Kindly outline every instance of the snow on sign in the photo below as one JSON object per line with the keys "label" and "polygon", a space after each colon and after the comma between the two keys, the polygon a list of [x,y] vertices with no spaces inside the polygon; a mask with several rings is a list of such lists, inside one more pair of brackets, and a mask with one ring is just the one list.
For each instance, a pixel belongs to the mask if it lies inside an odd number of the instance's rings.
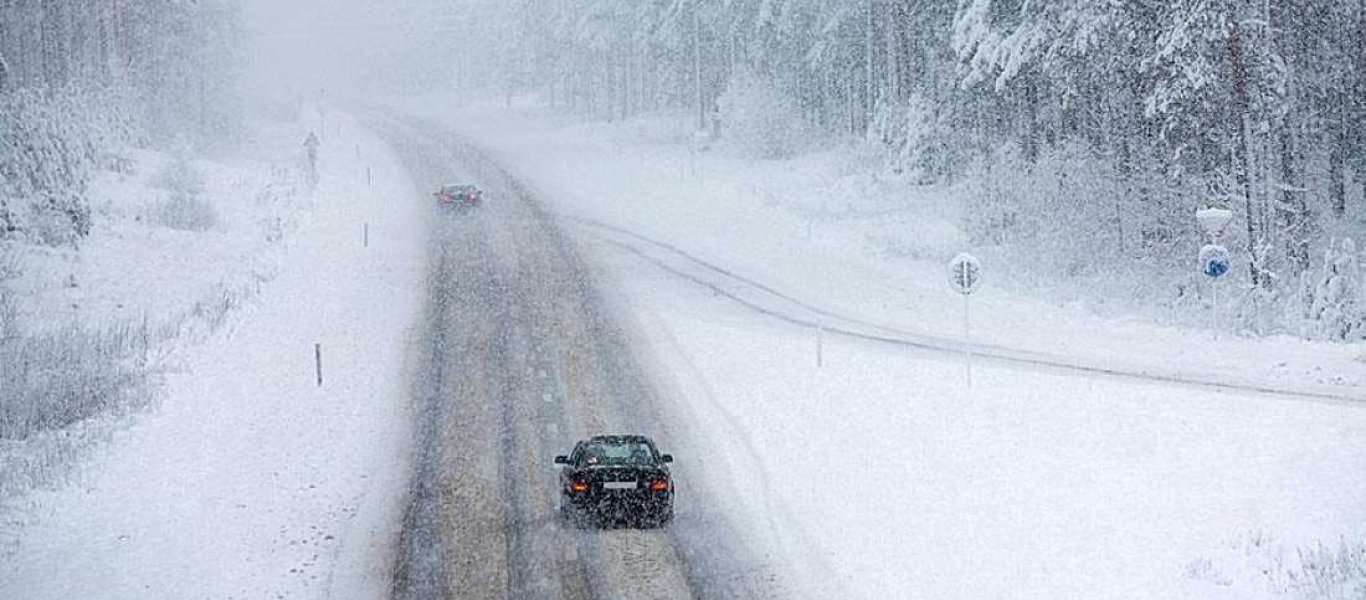
{"label": "snow on sign", "polygon": [[1233,214],[1230,210],[1218,208],[1206,208],[1197,210],[1196,217],[1199,224],[1206,234],[1217,240],[1223,233],[1228,224],[1233,220]]}
{"label": "snow on sign", "polygon": [[975,292],[980,287],[981,279],[981,268],[979,260],[968,253],[961,253],[951,260],[949,266],[949,281],[954,290],[964,295],[969,295]]}
{"label": "snow on sign", "polygon": [[1201,272],[1208,277],[1216,279],[1226,274],[1230,267],[1230,255],[1228,250],[1221,245],[1211,244],[1203,247],[1199,253],[1199,262]]}

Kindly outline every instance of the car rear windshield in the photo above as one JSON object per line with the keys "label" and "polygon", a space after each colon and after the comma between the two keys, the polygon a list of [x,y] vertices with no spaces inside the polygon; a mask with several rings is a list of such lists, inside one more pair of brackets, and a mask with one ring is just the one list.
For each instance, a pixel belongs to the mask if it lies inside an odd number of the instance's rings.
{"label": "car rear windshield", "polygon": [[591,442],[585,446],[581,464],[590,466],[599,465],[651,465],[656,464],[657,460],[650,445],[645,442],[629,441],[615,442]]}

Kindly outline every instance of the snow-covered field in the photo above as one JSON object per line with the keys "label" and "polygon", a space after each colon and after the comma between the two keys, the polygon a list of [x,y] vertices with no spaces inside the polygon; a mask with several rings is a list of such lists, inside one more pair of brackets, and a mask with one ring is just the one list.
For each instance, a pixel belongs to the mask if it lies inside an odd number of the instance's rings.
{"label": "snow-covered field", "polygon": [[[68,259],[78,287],[62,289],[34,279],[29,315],[54,305],[51,296],[81,293],[78,310],[114,317],[147,313],[160,318],[192,311],[204,292],[247,276],[252,288],[211,334],[170,354],[161,409],[137,418],[100,445],[58,489],[33,492],[6,507],[0,565],[0,598],[359,597],[387,592],[390,554],[408,476],[407,335],[419,311],[425,268],[426,213],[389,150],[343,115],[330,114],[321,155],[321,186],[310,196],[306,188],[273,196],[268,187],[298,165],[205,165],[208,192],[221,212],[218,225],[203,233],[152,231],[136,219],[111,219],[111,233],[95,236],[80,257]],[[255,154],[287,161],[301,154],[302,128],[291,127]],[[110,201],[109,214],[139,211],[138,203]],[[324,384],[315,381],[315,344],[321,344]],[[65,272],[40,263],[32,272],[65,277]],[[130,183],[120,198],[135,198],[147,190]],[[275,210],[274,203],[286,200],[308,210]],[[374,187],[366,186],[365,167],[373,168]],[[224,185],[214,173],[238,176]]]}
{"label": "snow-covered field", "polygon": [[[700,457],[719,489],[744,490],[731,508],[757,539],[767,539],[814,597],[885,598],[1271,598],[1271,579],[1250,575],[1242,553],[1261,536],[1292,558],[1299,547],[1366,539],[1366,475],[1366,408],[1327,405],[977,364],[972,389],[967,390],[961,358],[829,337],[823,340],[822,367],[816,367],[816,339],[811,333],[776,323],[609,248],[596,247],[593,254],[608,259],[610,277],[620,282],[647,338],[712,446]],[[1204,560],[1211,562],[1211,573],[1188,577]],[[1271,561],[1253,554],[1253,565]]]}
{"label": "snow-covered field", "polygon": [[[412,111],[449,116],[450,123],[486,145],[566,214],[606,222],[679,247],[694,255],[832,312],[914,334],[955,338],[962,331],[962,302],[946,290],[946,262],[967,247],[956,216],[962,190],[910,186],[873,177],[854,150],[844,147],[779,162],[741,159],[722,148],[692,152],[683,116],[655,117],[615,124],[586,124],[529,107],[510,112],[498,107],[451,108],[455,103],[426,99],[406,103]],[[1099,366],[1193,378],[1235,379],[1244,383],[1294,387],[1366,399],[1366,350],[1358,345],[1316,343],[1290,337],[1246,338],[1224,334],[1216,344],[1213,331],[1157,324],[1122,306],[1095,308],[1101,297],[1088,303],[1044,301],[1030,289],[1001,286],[1029,257],[1015,257],[1015,264],[984,263],[986,287],[974,297],[974,339],[981,343],[1028,350]]]}
{"label": "snow-covered field", "polygon": [[[823,367],[816,368],[816,333],[772,319],[578,230],[611,287],[620,290],[665,378],[677,391],[680,417],[694,420],[710,486],[743,491],[727,509],[776,555],[811,597],[904,598],[1203,598],[1358,597],[1366,585],[1360,543],[1366,536],[1366,405],[1351,401],[1327,402],[1023,368],[997,362],[977,364],[974,388],[966,389],[961,357],[827,335],[821,342]],[[663,242],[833,313],[907,331],[950,337],[960,328],[961,301],[946,290],[942,262],[963,243],[941,203],[860,216],[872,200],[850,193],[836,154],[757,164],[714,152],[696,157],[653,124],[566,126],[542,114],[477,110],[445,119],[494,151],[557,211],[609,223]],[[1241,381],[1361,397],[1359,349],[1287,339],[1233,339],[1032,300],[1023,292],[989,286],[977,301],[977,335],[990,343],[1138,371],[1230,377]],[[1304,553],[1322,545],[1345,566],[1326,576],[1322,559]],[[919,245],[915,252],[889,252],[891,243]],[[417,107],[437,115],[447,108]]]}
{"label": "snow-covered field", "polygon": [[161,323],[184,317],[195,305],[219,301],[222,295],[254,292],[257,283],[271,279],[275,267],[273,247],[283,244],[301,216],[313,206],[301,168],[304,128],[294,123],[271,123],[256,127],[241,153],[254,158],[214,161],[199,159],[183,163],[198,181],[196,196],[213,209],[202,231],[166,226],[161,209],[172,194],[181,161],[162,153],[135,149],[124,152],[128,172],[102,171],[90,186],[96,227],[77,247],[12,246],[19,254],[23,275],[8,284],[20,302],[20,314],[26,324],[53,327],[75,320],[91,325],[148,319]]}
{"label": "snow-covered field", "polygon": [[[597,269],[607,299],[630,324],[691,439],[677,440],[681,470],[716,490],[738,490],[724,511],[801,596],[815,598],[1358,598],[1365,586],[1366,404],[1249,393],[979,361],[969,390],[961,355],[873,342],[795,326],[658,266],[574,220],[566,222]],[[273,275],[202,342],[174,353],[161,410],[134,421],[95,453],[61,490],[34,492],[6,520],[0,598],[355,597],[384,595],[407,468],[406,333],[420,311],[426,213],[389,151],[345,117],[330,116],[321,187],[279,250],[220,256],[225,272],[259,264]],[[563,126],[550,117],[492,112],[445,117],[491,148],[561,214],[595,219],[667,243],[838,317],[951,340],[959,328],[960,300],[943,289],[942,259],[963,242],[942,202],[904,215],[869,209],[888,197],[833,193],[853,178],[836,152],[779,163],[753,163],[716,152],[696,156],[659,134],[658,121],[638,126]],[[1241,381],[1357,396],[1360,371],[1353,348],[1287,340],[1230,339],[1033,300],[1021,290],[989,286],[979,300],[977,334],[988,343],[1139,371],[1223,374]],[[313,343],[322,344],[325,385],[313,382]],[[175,269],[149,269],[143,289],[158,289]],[[83,301],[116,315],[120,301]],[[145,300],[179,306],[196,295]],[[914,252],[888,250],[909,240],[922,246]],[[364,166],[373,167],[375,188],[364,186]],[[689,520],[685,493],[677,526]],[[824,198],[851,198],[843,209]]]}

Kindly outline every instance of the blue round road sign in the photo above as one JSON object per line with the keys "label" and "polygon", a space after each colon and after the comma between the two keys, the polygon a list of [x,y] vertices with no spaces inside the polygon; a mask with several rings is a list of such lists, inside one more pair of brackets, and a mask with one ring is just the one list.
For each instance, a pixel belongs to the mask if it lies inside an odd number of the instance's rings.
{"label": "blue round road sign", "polygon": [[1218,278],[1228,273],[1230,269],[1230,258],[1228,250],[1222,246],[1211,244],[1203,247],[1200,252],[1199,259],[1201,272],[1205,275],[1212,278]]}

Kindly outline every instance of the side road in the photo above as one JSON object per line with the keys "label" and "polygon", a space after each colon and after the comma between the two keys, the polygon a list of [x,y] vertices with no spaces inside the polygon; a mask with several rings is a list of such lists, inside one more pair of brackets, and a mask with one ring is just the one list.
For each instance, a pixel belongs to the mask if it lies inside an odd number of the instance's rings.
{"label": "side road", "polygon": [[[321,159],[316,214],[295,234],[276,278],[217,335],[184,353],[183,365],[168,377],[161,410],[138,420],[99,451],[64,489],[33,494],[19,532],[0,562],[0,598],[264,598],[381,597],[387,593],[410,456],[411,419],[407,373],[411,329],[420,310],[424,281],[428,210],[387,148],[345,116],[332,113]],[[315,382],[315,343],[321,346],[324,384]]]}

